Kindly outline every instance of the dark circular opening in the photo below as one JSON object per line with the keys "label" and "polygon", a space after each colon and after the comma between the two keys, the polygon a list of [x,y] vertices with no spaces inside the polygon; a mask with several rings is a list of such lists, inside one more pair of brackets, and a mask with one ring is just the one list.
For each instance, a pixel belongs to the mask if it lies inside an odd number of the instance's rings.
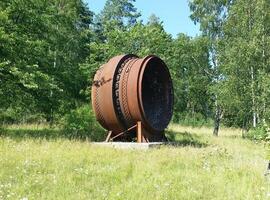
{"label": "dark circular opening", "polygon": [[173,91],[171,78],[167,67],[163,61],[157,57],[153,57],[153,58],[149,60],[144,71],[142,82],[142,95],[143,107],[146,119],[150,126],[154,129],[160,131],[164,130],[170,122],[172,116],[173,106]]}

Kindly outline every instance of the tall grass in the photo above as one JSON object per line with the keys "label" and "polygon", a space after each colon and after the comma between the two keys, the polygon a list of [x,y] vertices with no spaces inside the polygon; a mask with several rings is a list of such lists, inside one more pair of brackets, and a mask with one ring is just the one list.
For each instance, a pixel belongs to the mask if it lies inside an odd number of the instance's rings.
{"label": "tall grass", "polygon": [[181,145],[175,146],[165,146],[158,149],[153,149],[145,151],[133,150],[122,150],[98,147],[86,141],[71,140],[64,138],[56,138],[52,141],[42,137],[23,137],[20,141],[6,133],[0,137],[0,199],[134,199],[237,199],[269,199],[270,191],[268,177],[263,175],[266,169],[266,150],[262,143],[257,144],[249,140],[242,139],[241,131],[232,129],[222,129],[219,137],[212,137],[212,129],[183,127],[176,125],[172,125],[167,132],[168,136]]}

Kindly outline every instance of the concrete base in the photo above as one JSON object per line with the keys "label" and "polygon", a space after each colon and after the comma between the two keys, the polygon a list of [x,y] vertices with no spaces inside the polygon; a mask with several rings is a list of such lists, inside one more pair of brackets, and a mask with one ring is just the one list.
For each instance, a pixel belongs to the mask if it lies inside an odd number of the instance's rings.
{"label": "concrete base", "polygon": [[108,147],[122,149],[137,149],[146,150],[152,148],[159,148],[160,146],[166,144],[163,142],[155,142],[145,143],[127,142],[93,142],[95,143],[91,143],[91,144],[104,147]]}

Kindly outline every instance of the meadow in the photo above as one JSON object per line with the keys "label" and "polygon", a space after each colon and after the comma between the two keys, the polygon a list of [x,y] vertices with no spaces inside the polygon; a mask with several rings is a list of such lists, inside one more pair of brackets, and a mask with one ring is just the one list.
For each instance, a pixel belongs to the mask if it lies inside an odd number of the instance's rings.
{"label": "meadow", "polygon": [[270,175],[264,175],[267,166],[266,153],[266,146],[262,143],[257,143],[241,137],[241,130],[222,128],[219,137],[212,136],[212,130],[208,128],[198,128],[184,127],[177,125],[171,125],[167,131],[167,136],[171,141],[175,141],[175,145],[167,145],[157,149],[143,150],[123,150],[94,146],[89,141],[73,140],[57,136],[57,129],[51,129],[45,126],[31,125],[33,126],[8,126],[1,130],[0,141],[0,199],[20,199],[24,200],[41,199],[145,199],[238,199],[253,200],[270,199]]}

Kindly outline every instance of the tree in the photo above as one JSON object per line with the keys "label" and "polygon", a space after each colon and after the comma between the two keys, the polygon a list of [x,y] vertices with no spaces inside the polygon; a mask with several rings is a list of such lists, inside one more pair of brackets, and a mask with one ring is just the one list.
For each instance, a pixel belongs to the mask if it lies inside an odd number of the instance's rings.
{"label": "tree", "polygon": [[225,19],[226,21],[228,11],[230,8],[232,2],[229,0],[194,0],[190,2],[190,8],[192,13],[190,18],[196,23],[200,23],[200,27],[203,35],[209,39],[210,43],[209,53],[213,70],[212,76],[213,84],[212,90],[215,103],[214,129],[213,134],[217,137],[220,125],[220,121],[223,115],[222,104],[222,98],[219,94],[220,89],[219,85],[221,81],[222,77],[220,70],[218,47],[219,43],[223,36],[223,30],[222,30]]}
{"label": "tree", "polygon": [[120,27],[121,27],[125,25],[135,25],[137,21],[137,18],[140,17],[140,13],[138,13],[136,8],[135,8],[133,4],[136,1],[134,0],[107,0],[105,4],[104,8],[101,13],[101,22],[106,23],[111,21],[116,22],[114,23]]}
{"label": "tree", "polygon": [[13,1],[1,1],[0,6],[1,10],[0,19],[1,26],[0,31],[1,32],[0,39],[2,41],[0,45],[0,60],[1,66],[0,70],[1,84],[1,93],[4,103],[2,109],[15,108],[21,107],[26,110],[44,113],[47,121],[52,121],[55,112],[58,112],[71,106],[80,98],[79,94],[82,87],[80,79],[79,63],[83,61],[88,53],[87,43],[89,40],[89,26],[92,14],[81,0],[71,0],[64,2],[57,0],[47,2],[39,0],[15,0]]}
{"label": "tree", "polygon": [[228,14],[228,18],[224,27],[224,40],[222,44],[223,49],[222,62],[222,68],[224,76],[226,76],[224,87],[227,87],[229,92],[234,94],[235,104],[234,113],[230,108],[231,121],[234,120],[236,125],[241,126],[245,129],[252,127],[256,128],[258,123],[266,122],[266,108],[269,107],[269,101],[264,97],[269,96],[269,90],[267,90],[267,81],[269,84],[269,70],[267,66],[270,57],[268,52],[269,48],[269,22],[270,16],[269,12],[270,5],[269,1],[262,0],[250,1],[249,2],[240,0],[234,3]]}
{"label": "tree", "polygon": [[158,18],[155,14],[151,14],[148,19],[147,25],[158,25],[163,23],[161,22],[159,16]]}
{"label": "tree", "polygon": [[136,25],[137,21],[141,14],[139,13],[133,4],[136,0],[107,0],[103,9],[95,18],[95,22],[94,29],[97,35],[98,39],[104,42],[106,40],[106,36],[105,34],[106,32],[110,32],[112,29],[116,29],[123,30],[129,27]]}
{"label": "tree", "polygon": [[179,34],[177,39],[174,41],[173,56],[172,61],[174,62],[171,64],[173,67],[172,74],[174,82],[175,98],[175,120],[179,121],[178,120],[186,118],[191,118],[195,121],[196,116],[202,115],[204,120],[210,117],[212,107],[211,96],[208,89],[211,84],[211,77],[208,77],[212,70],[209,64],[209,51],[208,53],[209,45],[208,40],[204,37],[198,37],[193,39],[183,34]]}
{"label": "tree", "polygon": [[[216,122],[220,119],[219,115],[224,112],[224,121],[226,125],[241,127],[247,131],[252,126],[255,128],[259,124],[267,122],[269,102],[265,97],[270,95],[267,89],[269,82],[269,27],[270,20],[269,11],[269,1],[264,0],[246,1],[242,0],[234,1],[225,1],[221,0],[217,1],[201,1],[193,0],[190,5],[192,12],[191,18],[196,22],[200,22],[201,28],[204,34],[208,37],[211,42],[210,54],[211,62],[214,70],[213,79],[214,87],[212,87],[215,96],[216,108],[221,108],[222,112],[216,109]],[[218,123],[216,123],[214,134],[216,134],[218,129]]]}

